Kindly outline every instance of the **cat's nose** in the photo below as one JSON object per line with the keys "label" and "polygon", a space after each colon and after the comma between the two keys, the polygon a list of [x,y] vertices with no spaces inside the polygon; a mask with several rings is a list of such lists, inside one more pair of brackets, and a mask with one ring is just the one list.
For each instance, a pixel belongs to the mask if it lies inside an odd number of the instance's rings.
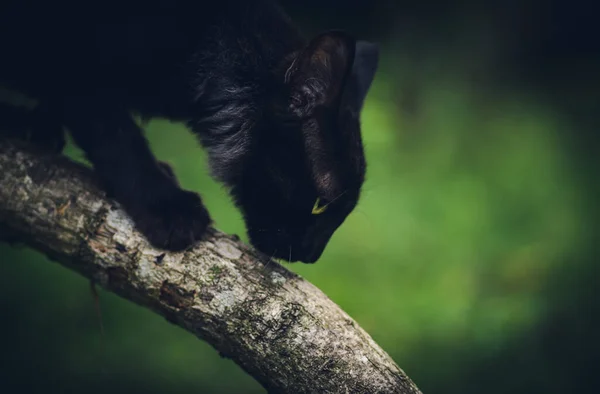
{"label": "cat's nose", "polygon": [[305,263],[315,263],[321,256],[327,244],[327,240],[320,240],[322,241],[312,239],[310,240],[305,239],[302,245],[302,257],[298,259]]}

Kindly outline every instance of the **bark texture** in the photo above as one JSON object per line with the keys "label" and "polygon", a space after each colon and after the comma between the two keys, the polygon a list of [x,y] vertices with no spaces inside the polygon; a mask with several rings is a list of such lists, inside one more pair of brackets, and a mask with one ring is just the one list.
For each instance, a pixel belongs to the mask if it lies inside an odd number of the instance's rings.
{"label": "bark texture", "polygon": [[169,253],[154,248],[134,229],[128,216],[113,202],[107,199],[88,169],[60,156],[38,152],[7,141],[0,141],[0,238],[22,242],[45,253],[53,259],[125,298],[147,307],[209,343],[224,356],[230,358],[261,383],[269,392],[298,393],[420,393],[417,387],[363,329],[316,287],[273,261],[265,263],[265,258],[234,237],[212,229],[204,240],[185,252]]}

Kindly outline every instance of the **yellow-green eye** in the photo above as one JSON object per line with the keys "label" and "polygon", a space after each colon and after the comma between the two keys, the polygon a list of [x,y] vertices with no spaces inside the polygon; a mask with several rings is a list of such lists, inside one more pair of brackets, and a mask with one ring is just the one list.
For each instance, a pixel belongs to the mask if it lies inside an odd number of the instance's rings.
{"label": "yellow-green eye", "polygon": [[317,215],[321,214],[325,211],[326,211],[328,204],[322,204],[321,198],[317,198],[312,209],[312,213],[313,215]]}

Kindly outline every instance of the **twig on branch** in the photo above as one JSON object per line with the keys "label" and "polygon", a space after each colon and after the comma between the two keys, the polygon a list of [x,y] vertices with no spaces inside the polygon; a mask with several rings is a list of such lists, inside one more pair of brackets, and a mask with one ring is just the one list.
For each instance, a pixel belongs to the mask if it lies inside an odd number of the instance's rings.
{"label": "twig on branch", "polygon": [[107,199],[88,169],[60,156],[37,152],[7,141],[0,141],[0,236],[17,240],[45,253],[53,259],[125,298],[149,308],[209,343],[224,356],[230,358],[256,379],[270,392],[299,393],[420,393],[417,387],[362,328],[316,287],[274,262],[262,263],[263,257],[235,237],[212,229],[204,240],[186,252],[168,253],[154,248],[133,228],[130,220],[116,204]]}

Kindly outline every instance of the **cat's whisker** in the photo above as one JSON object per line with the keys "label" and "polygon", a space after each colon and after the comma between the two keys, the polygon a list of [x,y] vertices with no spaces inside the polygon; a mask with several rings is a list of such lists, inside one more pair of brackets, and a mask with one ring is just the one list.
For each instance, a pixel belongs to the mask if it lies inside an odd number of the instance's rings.
{"label": "cat's whisker", "polygon": [[348,190],[349,189],[346,189],[332,200],[325,205],[325,207],[326,207],[333,203],[338,199],[344,195]]}
{"label": "cat's whisker", "polygon": [[266,270],[269,265],[273,260],[274,257],[277,252],[277,249],[275,249],[275,250],[271,256],[268,260],[263,268],[262,272],[266,271]]}

